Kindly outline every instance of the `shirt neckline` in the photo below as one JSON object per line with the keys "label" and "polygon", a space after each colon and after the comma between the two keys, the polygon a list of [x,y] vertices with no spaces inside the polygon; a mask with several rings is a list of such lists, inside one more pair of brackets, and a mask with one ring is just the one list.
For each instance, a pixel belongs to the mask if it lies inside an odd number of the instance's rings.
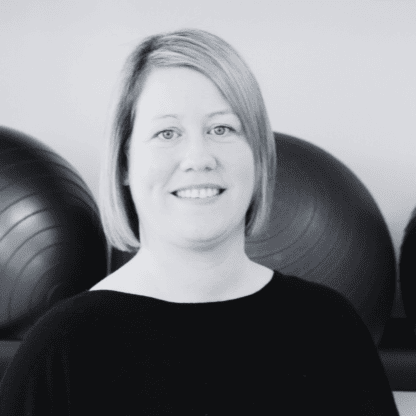
{"label": "shirt neckline", "polygon": [[155,302],[168,305],[174,305],[178,307],[210,305],[228,305],[232,303],[237,303],[246,302],[263,295],[266,291],[267,292],[277,279],[279,273],[276,269],[273,274],[269,281],[262,287],[257,291],[247,295],[235,298],[221,300],[208,302],[176,302],[168,300],[145,295],[136,294],[132,293],[109,289],[101,289],[92,291],[88,291],[85,293],[90,293],[94,292],[103,293],[119,296],[134,298],[138,298],[145,299],[148,301]]}

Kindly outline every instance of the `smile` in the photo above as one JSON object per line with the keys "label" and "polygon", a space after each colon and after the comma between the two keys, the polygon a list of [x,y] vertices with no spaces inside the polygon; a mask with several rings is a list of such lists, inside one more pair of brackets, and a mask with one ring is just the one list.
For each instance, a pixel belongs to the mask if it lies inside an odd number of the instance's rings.
{"label": "smile", "polygon": [[214,202],[219,199],[226,190],[225,189],[223,190],[218,190],[217,189],[215,193],[207,194],[199,194],[195,195],[186,194],[186,193],[181,196],[176,193],[172,193],[172,195],[176,197],[178,199],[184,202],[187,202],[195,204],[205,204]]}
{"label": "smile", "polygon": [[207,198],[215,196],[223,192],[225,190],[222,190],[214,188],[208,188],[204,189],[192,189],[181,191],[174,192],[175,195],[181,198]]}

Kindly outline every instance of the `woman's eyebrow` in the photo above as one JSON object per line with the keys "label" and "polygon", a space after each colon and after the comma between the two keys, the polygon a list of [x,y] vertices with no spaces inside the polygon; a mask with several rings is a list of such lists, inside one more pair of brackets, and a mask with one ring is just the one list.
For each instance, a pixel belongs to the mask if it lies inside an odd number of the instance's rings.
{"label": "woman's eyebrow", "polygon": [[[226,114],[232,115],[237,117],[237,115],[233,112],[229,110],[220,110],[208,114],[206,117],[208,119],[218,115],[228,115]],[[180,115],[176,114],[162,114],[164,115],[159,115],[153,118],[154,120],[156,119],[160,119],[167,118],[171,117],[179,119],[180,117]]]}

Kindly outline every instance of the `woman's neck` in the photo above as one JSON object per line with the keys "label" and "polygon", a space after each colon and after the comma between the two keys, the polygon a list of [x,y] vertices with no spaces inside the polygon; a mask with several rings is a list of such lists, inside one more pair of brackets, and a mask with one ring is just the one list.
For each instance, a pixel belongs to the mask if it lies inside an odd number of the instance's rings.
{"label": "woman's neck", "polygon": [[198,253],[194,256],[189,255],[179,258],[172,255],[156,254],[142,248],[129,264],[130,279],[136,279],[154,290],[161,297],[177,302],[203,302],[221,300],[233,293],[238,289],[246,285],[248,276],[252,274],[254,268],[259,265],[251,261],[244,252],[238,255],[234,252],[231,256],[220,255],[209,258]]}

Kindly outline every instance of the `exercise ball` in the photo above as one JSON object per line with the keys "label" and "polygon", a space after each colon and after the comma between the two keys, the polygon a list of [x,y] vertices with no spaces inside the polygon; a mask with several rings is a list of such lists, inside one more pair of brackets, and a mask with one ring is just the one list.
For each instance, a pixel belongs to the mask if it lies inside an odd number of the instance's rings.
{"label": "exercise ball", "polygon": [[[293,275],[308,281],[320,283],[338,292],[350,301],[367,326],[377,346],[380,342],[386,321],[390,316],[395,293],[396,263],[393,245],[386,223],[376,203],[364,185],[349,168],[327,152],[304,140],[287,135],[274,133],[277,156],[277,177],[270,224],[267,231],[260,237],[246,239],[245,249],[249,258],[258,263],[287,275]],[[137,253],[122,252],[113,248],[111,255],[111,271],[117,270]]]}
{"label": "exercise ball", "polygon": [[416,207],[412,213],[409,221],[406,227],[400,251],[399,268],[399,277],[404,310],[407,318],[416,324],[416,244]]}
{"label": "exercise ball", "polygon": [[284,274],[292,275],[327,286],[341,294],[350,301],[367,326],[377,346],[380,342],[386,322],[390,316],[395,293],[396,267],[395,254],[391,237],[383,217],[375,201],[364,185],[351,170],[333,156],[317,146],[295,137],[275,133],[278,171],[270,227],[260,239],[246,241],[246,252],[253,260],[271,268],[276,268]]}
{"label": "exercise ball", "polygon": [[0,127],[0,331],[3,338],[21,339],[25,331],[44,313],[58,301],[70,297],[90,288],[108,274],[107,256],[107,244],[94,198],[87,186],[73,166],[47,146],[34,138],[10,128]]}

